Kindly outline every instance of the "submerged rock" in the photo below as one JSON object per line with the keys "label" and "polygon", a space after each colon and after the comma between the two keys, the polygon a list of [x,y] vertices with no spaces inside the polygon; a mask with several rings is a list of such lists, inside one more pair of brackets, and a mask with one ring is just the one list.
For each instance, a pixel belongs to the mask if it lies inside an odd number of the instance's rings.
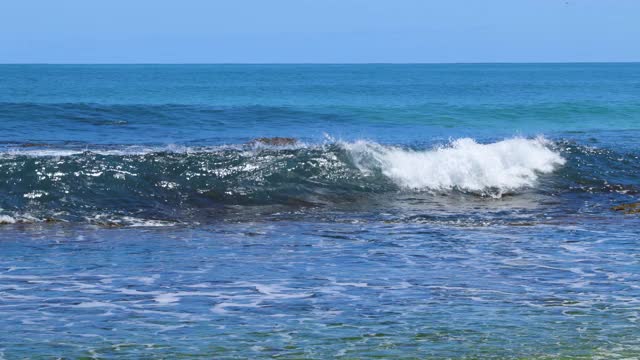
{"label": "submerged rock", "polygon": [[640,202],[636,203],[634,203],[624,204],[618,205],[611,208],[613,210],[622,212],[626,214],[640,214]]}
{"label": "submerged rock", "polygon": [[259,144],[274,146],[288,146],[297,144],[298,140],[294,138],[286,137],[260,137],[262,138],[257,138],[248,143],[252,145]]}

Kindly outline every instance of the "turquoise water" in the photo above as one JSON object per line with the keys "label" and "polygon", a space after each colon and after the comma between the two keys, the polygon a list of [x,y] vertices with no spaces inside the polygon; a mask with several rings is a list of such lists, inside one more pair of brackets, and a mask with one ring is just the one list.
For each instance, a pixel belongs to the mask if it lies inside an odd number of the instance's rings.
{"label": "turquoise water", "polygon": [[[638,336],[639,217],[611,210],[614,205],[639,201],[640,64],[462,64],[442,65],[1,65],[0,75],[0,358],[376,358],[634,358],[640,356]],[[281,144],[255,138],[293,137]]]}

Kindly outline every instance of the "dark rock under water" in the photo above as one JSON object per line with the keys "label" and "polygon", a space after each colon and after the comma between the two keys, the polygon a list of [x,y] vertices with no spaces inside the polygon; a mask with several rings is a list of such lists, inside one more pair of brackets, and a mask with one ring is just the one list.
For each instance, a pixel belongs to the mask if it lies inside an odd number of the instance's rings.
{"label": "dark rock under water", "polygon": [[298,140],[294,138],[288,137],[263,137],[254,139],[250,143],[251,145],[260,144],[274,146],[288,146],[297,144]]}
{"label": "dark rock under water", "polygon": [[611,208],[613,210],[622,212],[626,214],[640,214],[640,202],[636,203],[631,203],[618,205]]}

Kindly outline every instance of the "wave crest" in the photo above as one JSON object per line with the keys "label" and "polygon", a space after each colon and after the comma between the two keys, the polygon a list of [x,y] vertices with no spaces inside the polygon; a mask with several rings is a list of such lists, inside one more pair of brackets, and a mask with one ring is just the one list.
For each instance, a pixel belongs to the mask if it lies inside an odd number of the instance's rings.
{"label": "wave crest", "polygon": [[440,191],[456,190],[498,197],[506,193],[533,186],[538,178],[539,174],[552,172],[558,167],[565,164],[565,160],[559,153],[552,150],[548,141],[543,138],[530,139],[514,138],[488,144],[481,144],[470,138],[464,138],[453,141],[448,145],[429,150],[418,151],[389,146],[384,146],[373,142],[363,141],[341,144],[348,150],[355,165],[365,174],[380,172],[402,188],[413,190]]}

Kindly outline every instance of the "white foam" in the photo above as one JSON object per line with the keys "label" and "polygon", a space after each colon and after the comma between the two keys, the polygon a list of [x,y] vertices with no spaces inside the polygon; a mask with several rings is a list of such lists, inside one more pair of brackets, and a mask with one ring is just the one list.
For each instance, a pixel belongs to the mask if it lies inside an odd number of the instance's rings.
{"label": "white foam", "polygon": [[16,156],[41,157],[66,157],[87,154],[102,155],[107,156],[144,155],[162,152],[175,153],[186,153],[209,152],[219,151],[219,147],[190,147],[173,144],[157,146],[129,145],[123,145],[113,148],[94,146],[82,148],[64,148],[50,147],[46,146],[42,148],[25,148],[15,147],[0,149],[0,156],[7,156],[11,157]]}
{"label": "white foam", "polygon": [[76,305],[75,307],[80,308],[121,308],[123,307],[118,305],[106,302],[96,301],[87,301]]}
{"label": "white foam", "polygon": [[155,297],[154,300],[158,303],[162,305],[166,305],[176,303],[180,301],[180,297],[175,294],[167,293],[163,293],[165,294],[160,294]]}
{"label": "white foam", "polygon": [[143,276],[129,277],[128,279],[134,280],[139,282],[145,285],[152,285],[160,276],[157,274],[155,274],[151,276]]}
{"label": "white foam", "polygon": [[98,214],[91,217],[85,218],[90,222],[100,224],[114,225],[118,226],[139,227],[169,227],[177,225],[175,222],[160,220],[146,219],[127,216],[115,217],[108,214]]}
{"label": "white foam", "polygon": [[404,189],[435,191],[460,190],[499,197],[504,193],[534,186],[539,174],[551,172],[566,162],[561,155],[550,148],[550,143],[543,138],[530,139],[514,138],[488,144],[481,144],[470,138],[463,138],[453,141],[448,145],[425,151],[413,151],[366,141],[359,141],[352,143],[342,143],[343,147],[348,150],[356,166],[365,174],[372,174],[377,170]]}
{"label": "white foam", "polygon": [[0,149],[0,156],[11,157],[17,156],[38,157],[67,157],[88,154],[108,156],[125,156],[146,155],[158,153],[189,154],[212,153],[228,150],[241,150],[250,155],[257,151],[266,150],[292,150],[310,147],[307,143],[299,142],[294,145],[279,146],[267,145],[260,145],[234,144],[207,146],[187,146],[175,144],[171,144],[155,146],[129,145],[123,145],[116,148],[103,148],[98,146],[94,146],[82,148],[58,148],[54,147],[40,148],[10,148]]}
{"label": "white foam", "polygon": [[16,219],[10,216],[6,215],[0,215],[0,224],[14,224],[16,223]]}

